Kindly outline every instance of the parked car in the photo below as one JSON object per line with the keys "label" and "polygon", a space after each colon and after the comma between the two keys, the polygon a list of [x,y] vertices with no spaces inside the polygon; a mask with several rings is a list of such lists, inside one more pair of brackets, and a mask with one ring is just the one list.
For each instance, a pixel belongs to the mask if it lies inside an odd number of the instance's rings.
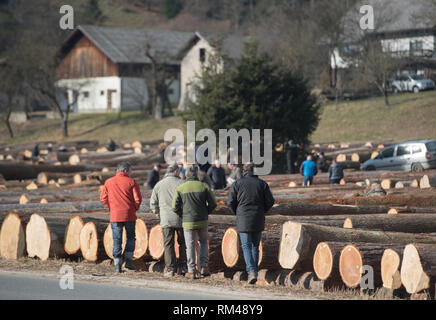
{"label": "parked car", "polygon": [[391,88],[394,93],[403,92],[411,92],[418,93],[424,90],[431,90],[435,89],[435,83],[432,79],[427,79],[421,75],[412,74],[410,75],[402,75],[398,77],[393,78],[391,84]]}
{"label": "parked car", "polygon": [[418,141],[411,141],[393,145],[385,148],[380,152],[378,156],[373,159],[367,160],[362,166],[362,170],[366,171],[377,170],[408,171],[417,172],[421,172],[426,169],[436,168],[436,140],[422,140]]}

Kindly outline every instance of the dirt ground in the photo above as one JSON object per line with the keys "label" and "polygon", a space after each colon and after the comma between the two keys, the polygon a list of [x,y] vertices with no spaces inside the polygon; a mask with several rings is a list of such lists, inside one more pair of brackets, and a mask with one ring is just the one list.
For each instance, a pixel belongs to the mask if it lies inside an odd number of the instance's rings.
{"label": "dirt ground", "polygon": [[304,300],[308,299],[335,300],[386,300],[397,299],[381,290],[370,293],[362,293],[358,290],[335,290],[328,292],[315,292],[307,290],[299,290],[287,287],[271,285],[272,286],[250,285],[243,281],[236,281],[229,279],[205,278],[193,281],[188,280],[181,276],[176,276],[171,279],[165,278],[162,273],[154,273],[143,271],[128,271],[118,275],[113,274],[113,267],[108,260],[101,263],[78,262],[69,260],[53,259],[42,261],[25,257],[18,260],[7,260],[0,258],[0,273],[49,278],[57,278],[61,277],[60,269],[64,264],[73,267],[75,279],[79,281],[113,284],[139,288],[143,287],[159,289],[193,291],[221,295],[225,294],[233,298],[252,300],[279,300],[283,299],[290,300]]}

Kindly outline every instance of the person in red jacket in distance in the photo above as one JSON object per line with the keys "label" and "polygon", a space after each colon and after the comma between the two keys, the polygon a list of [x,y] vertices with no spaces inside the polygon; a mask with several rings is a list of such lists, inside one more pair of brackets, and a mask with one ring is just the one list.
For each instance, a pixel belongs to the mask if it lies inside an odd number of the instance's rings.
{"label": "person in red jacket in distance", "polygon": [[132,263],[136,239],[135,231],[136,221],[136,211],[139,210],[142,200],[140,189],[138,185],[134,179],[129,177],[131,173],[131,165],[125,162],[118,165],[116,175],[106,181],[100,195],[100,202],[110,210],[110,220],[114,242],[113,247],[114,264],[116,273],[120,273],[122,264],[122,240],[123,226],[126,229],[127,239],[124,256],[126,261],[125,267],[130,270],[136,270]]}

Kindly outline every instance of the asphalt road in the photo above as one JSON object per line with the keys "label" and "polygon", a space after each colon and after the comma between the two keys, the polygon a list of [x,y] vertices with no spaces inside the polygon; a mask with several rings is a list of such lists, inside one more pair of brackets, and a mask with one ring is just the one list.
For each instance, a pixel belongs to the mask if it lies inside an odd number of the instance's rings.
{"label": "asphalt road", "polygon": [[183,292],[178,292],[174,290],[146,289],[112,285],[91,283],[79,281],[74,281],[74,289],[62,290],[60,286],[60,281],[54,279],[23,277],[4,275],[0,275],[0,300],[229,300],[229,296],[221,296]]}

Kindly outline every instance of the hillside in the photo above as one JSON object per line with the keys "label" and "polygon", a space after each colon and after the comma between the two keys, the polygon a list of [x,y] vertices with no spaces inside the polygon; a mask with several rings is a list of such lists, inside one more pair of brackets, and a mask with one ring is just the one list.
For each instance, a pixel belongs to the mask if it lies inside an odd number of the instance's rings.
{"label": "hillside", "polygon": [[[318,128],[312,137],[313,142],[363,142],[371,140],[382,140],[386,139],[405,140],[431,138],[436,138],[436,91],[417,94],[404,94],[391,96],[391,106],[388,108],[384,106],[382,98],[374,98],[363,100],[340,103],[337,111],[334,103],[327,104],[322,107],[321,119]],[[185,124],[180,116],[157,121],[140,117],[138,112],[123,113],[123,120],[117,120],[117,114],[94,114],[72,115],[69,127],[70,137],[66,140],[79,140],[96,139],[103,143],[110,137],[119,142],[131,142],[139,139],[144,141],[162,139],[166,130],[170,128],[185,129]],[[0,141],[12,144],[59,139],[61,136],[60,121],[51,119],[38,119],[19,125],[13,125],[16,138],[9,140],[5,125],[0,125]]]}
{"label": "hillside", "polygon": [[390,107],[386,107],[383,102],[383,98],[372,98],[363,100],[343,102],[339,104],[337,109],[334,103],[327,104],[322,107],[321,120],[317,129],[311,137],[313,142],[363,142],[371,140],[382,140],[386,139],[405,140],[436,138],[436,91],[430,91],[417,94],[410,93],[390,96]]}

